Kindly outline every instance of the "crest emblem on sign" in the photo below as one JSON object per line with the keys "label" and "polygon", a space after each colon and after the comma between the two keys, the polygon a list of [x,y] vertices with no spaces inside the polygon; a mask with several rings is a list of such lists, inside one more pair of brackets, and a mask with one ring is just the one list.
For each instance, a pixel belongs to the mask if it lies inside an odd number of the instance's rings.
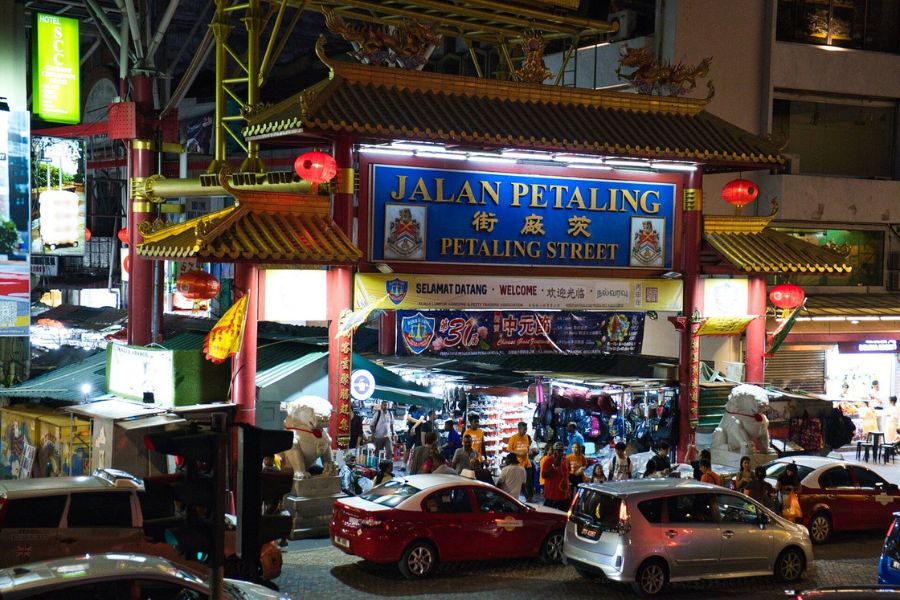
{"label": "crest emblem on sign", "polygon": [[647,220],[642,223],[640,228],[634,234],[634,239],[632,249],[632,256],[635,261],[642,265],[653,265],[658,262],[662,252],[659,233],[654,227],[652,221]]}
{"label": "crest emblem on sign", "polygon": [[386,291],[390,300],[396,305],[398,305],[405,299],[408,289],[408,282],[397,278],[385,282]]}
{"label": "crest emblem on sign", "polygon": [[415,354],[420,354],[428,348],[434,336],[435,330],[435,318],[430,318],[425,316],[418,311],[416,314],[408,317],[401,318],[401,330],[403,339],[407,347]]}
{"label": "crest emblem on sign", "polygon": [[398,255],[402,257],[409,257],[417,253],[421,250],[423,242],[422,230],[422,226],[418,219],[413,218],[411,209],[407,208],[401,208],[397,217],[389,224],[389,232],[386,242],[387,246]]}

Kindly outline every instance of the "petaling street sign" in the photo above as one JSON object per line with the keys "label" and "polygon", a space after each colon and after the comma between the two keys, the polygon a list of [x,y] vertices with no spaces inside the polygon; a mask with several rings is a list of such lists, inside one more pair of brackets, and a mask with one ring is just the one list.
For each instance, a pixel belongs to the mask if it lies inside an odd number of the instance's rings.
{"label": "petaling street sign", "polygon": [[371,163],[369,186],[370,234],[370,261],[470,264],[514,266],[581,267],[665,269],[672,268],[676,185],[664,182],[591,179],[549,175],[441,169]]}
{"label": "petaling street sign", "polygon": [[79,19],[47,14],[37,13],[34,38],[33,63],[33,113],[45,121],[74,124],[80,123],[80,67],[79,44]]}
{"label": "petaling street sign", "polygon": [[361,310],[389,309],[526,310],[554,309],[567,310],[612,310],[677,312],[682,310],[682,284],[680,280],[656,279],[616,279],[480,276],[360,273],[355,276],[355,307]]}

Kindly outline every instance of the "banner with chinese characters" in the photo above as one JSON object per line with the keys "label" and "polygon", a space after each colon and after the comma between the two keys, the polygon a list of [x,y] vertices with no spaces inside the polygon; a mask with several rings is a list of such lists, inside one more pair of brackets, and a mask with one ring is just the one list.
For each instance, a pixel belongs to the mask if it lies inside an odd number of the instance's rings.
{"label": "banner with chinese characters", "polygon": [[654,279],[593,279],[444,275],[415,275],[366,273],[356,275],[354,296],[356,309],[445,309],[468,310],[474,309],[541,310],[601,310],[678,312],[682,310],[682,280]]}
{"label": "banner with chinese characters", "polygon": [[351,408],[350,404],[351,392],[350,388],[351,382],[352,360],[352,335],[344,335],[339,337],[339,363],[337,389],[338,400],[337,407],[336,434],[336,444],[339,449],[347,449],[350,444],[350,432]]}
{"label": "banner with chinese characters", "polygon": [[560,353],[573,354],[618,353],[639,354],[641,350],[644,325],[644,313],[626,312],[595,312],[471,311],[397,311],[397,353],[401,355],[419,355]]}
{"label": "banner with chinese characters", "polygon": [[370,260],[375,261],[467,264],[669,269],[673,264],[676,184],[655,180],[592,179],[545,175],[428,168],[371,163],[369,172]]}

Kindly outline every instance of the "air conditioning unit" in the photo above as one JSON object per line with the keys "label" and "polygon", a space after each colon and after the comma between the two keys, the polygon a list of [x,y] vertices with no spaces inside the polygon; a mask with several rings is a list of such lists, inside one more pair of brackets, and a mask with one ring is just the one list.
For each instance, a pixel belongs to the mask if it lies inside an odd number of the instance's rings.
{"label": "air conditioning unit", "polygon": [[609,41],[621,41],[631,38],[636,29],[637,21],[637,15],[635,11],[631,10],[624,10],[611,13],[607,16],[607,22],[611,23],[616,22],[619,24],[618,30],[610,35]]}

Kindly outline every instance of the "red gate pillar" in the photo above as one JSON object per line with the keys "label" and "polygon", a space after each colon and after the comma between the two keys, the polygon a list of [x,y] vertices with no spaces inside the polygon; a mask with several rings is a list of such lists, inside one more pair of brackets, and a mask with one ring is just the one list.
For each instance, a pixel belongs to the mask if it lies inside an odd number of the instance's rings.
{"label": "red gate pillar", "polygon": [[764,364],[766,316],[766,286],[764,277],[760,275],[753,275],[749,278],[748,291],[748,315],[760,315],[750,323],[746,330],[745,382],[761,385],[764,380]]}
{"label": "red gate pillar", "polygon": [[378,341],[378,353],[387,356],[391,356],[395,354],[396,350],[395,346],[396,342],[396,311],[390,310],[383,310],[379,318]]}
{"label": "red gate pillar", "polygon": [[[143,241],[139,229],[141,223],[150,219],[151,203],[145,198],[132,198],[129,188],[127,227],[129,240],[130,262],[128,293],[128,317],[127,340],[130,345],[148,345],[151,341],[152,306],[154,293],[153,266],[152,261],[139,258],[135,251],[136,245]],[[131,144],[131,161],[129,177],[142,179],[151,175],[153,167],[152,141],[144,139],[132,139]],[[139,123],[142,116],[153,110],[152,100],[151,79],[146,75],[135,74],[132,78],[134,99]]]}
{"label": "red gate pillar", "polygon": [[255,421],[257,345],[257,328],[259,297],[259,272],[256,264],[246,263],[236,263],[234,271],[234,283],[235,289],[248,297],[247,311],[242,342],[240,350],[233,359],[233,401],[236,406],[235,422],[253,425]]}
{"label": "red gate pillar", "polygon": [[[352,368],[352,339],[350,335],[338,336],[340,316],[343,311],[352,309],[352,269],[345,267],[331,267],[328,272],[327,283],[327,317],[329,321],[328,388],[332,411],[329,427],[333,447],[347,447],[349,440],[349,413],[350,391],[349,373]],[[335,140],[334,153],[337,169],[333,198],[333,221],[352,240],[353,223],[354,179],[352,141],[349,135],[341,135]]]}
{"label": "red gate pillar", "polygon": [[680,389],[677,459],[682,460],[688,445],[693,442],[698,416],[699,390],[699,339],[696,335],[697,325],[693,318],[701,316],[703,299],[699,267],[700,249],[702,238],[702,172],[699,168],[685,177],[682,207],[683,224],[682,233],[681,269],[683,278],[683,315],[685,319],[684,326],[680,331],[681,336],[679,350],[679,379]]}

